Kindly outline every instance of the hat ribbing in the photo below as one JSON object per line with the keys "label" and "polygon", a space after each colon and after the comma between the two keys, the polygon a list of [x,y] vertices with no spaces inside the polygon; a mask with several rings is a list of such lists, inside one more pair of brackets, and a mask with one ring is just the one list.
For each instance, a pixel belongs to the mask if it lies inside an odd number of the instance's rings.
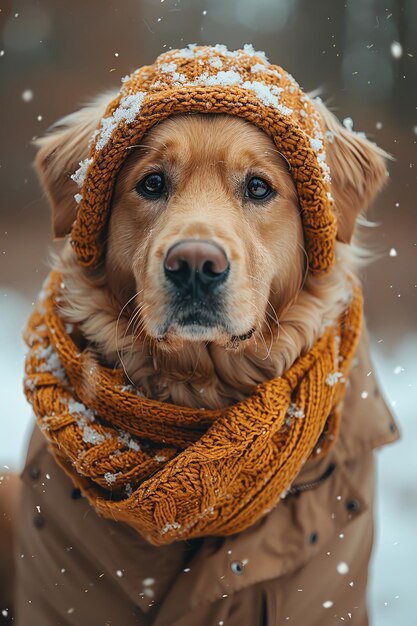
{"label": "hat ribbing", "polygon": [[122,87],[115,99],[111,101],[93,137],[88,157],[72,177],[81,188],[76,197],[79,205],[71,236],[71,242],[80,263],[85,266],[97,266],[102,258],[111,198],[116,177],[128,153],[126,148],[138,142],[147,130],[157,123],[173,115],[188,113],[222,113],[240,117],[254,124],[267,133],[289,164],[298,194],[310,271],[317,274],[329,271],[334,261],[334,250],[336,238],[336,224],[329,187],[330,178],[325,156],[325,128],[312,100],[304,93],[293,77],[280,67],[270,64],[262,52],[255,52],[252,46],[246,45],[243,50],[230,51],[224,46],[199,46],[191,45],[184,49],[169,51],[159,56],[153,65],[140,68],[124,79]]}

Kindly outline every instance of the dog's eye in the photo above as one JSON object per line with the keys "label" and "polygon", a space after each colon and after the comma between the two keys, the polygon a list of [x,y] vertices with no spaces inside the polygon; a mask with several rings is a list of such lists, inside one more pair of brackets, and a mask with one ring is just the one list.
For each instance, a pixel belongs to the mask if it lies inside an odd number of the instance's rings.
{"label": "dog's eye", "polygon": [[273,189],[269,185],[269,184],[262,179],[258,177],[252,177],[247,184],[245,192],[245,197],[255,200],[264,200],[270,197],[273,193]]}
{"label": "dog's eye", "polygon": [[161,196],[165,189],[165,181],[163,175],[158,173],[152,173],[143,178],[136,186],[136,192],[144,197],[148,199],[157,199]]}

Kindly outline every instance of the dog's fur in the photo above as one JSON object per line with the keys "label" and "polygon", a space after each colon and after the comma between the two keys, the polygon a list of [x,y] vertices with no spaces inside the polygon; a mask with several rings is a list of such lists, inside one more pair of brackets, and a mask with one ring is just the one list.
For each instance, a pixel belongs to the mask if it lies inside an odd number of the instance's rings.
{"label": "dog's fur", "polygon": [[[348,288],[346,274],[356,272],[358,257],[351,243],[357,216],[373,199],[386,178],[385,152],[367,140],[343,127],[320,101],[315,101],[328,129],[328,156],[338,224],[337,262],[329,275],[316,279],[308,273],[296,192],[288,165],[266,134],[247,122],[225,115],[183,115],[171,118],[152,128],[139,144],[131,148],[117,179],[112,200],[105,261],[101,269],[93,271],[80,267],[68,242],[57,263],[65,285],[64,318],[75,323],[101,360],[112,366],[123,366],[130,381],[149,397],[188,406],[214,408],[226,406],[248,395],[258,383],[282,373],[314,343],[326,321],[335,319],[345,305]],[[52,206],[54,235],[61,238],[69,233],[76,212],[75,185],[70,177],[87,153],[88,143],[110,97],[107,93],[88,106],[59,122],[46,137],[38,140],[37,170]],[[176,298],[168,289],[163,270],[163,258],[173,243],[190,238],[209,240],[221,245],[230,261],[230,271],[215,313],[215,324],[206,324],[204,306],[198,311],[201,322],[184,326],[178,322]],[[159,201],[143,199],[134,188],[147,173],[163,170],[169,182],[169,192]],[[268,181],[276,193],[268,202],[249,201],[243,193],[247,176],[258,176]]]}

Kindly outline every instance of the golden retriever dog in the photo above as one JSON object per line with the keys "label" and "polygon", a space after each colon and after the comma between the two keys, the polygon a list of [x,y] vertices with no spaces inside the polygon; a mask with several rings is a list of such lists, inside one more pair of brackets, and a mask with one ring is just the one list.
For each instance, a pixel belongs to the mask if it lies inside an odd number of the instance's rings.
{"label": "golden retriever dog", "polygon": [[77,211],[73,174],[88,152],[90,139],[113,95],[108,93],[54,125],[47,135],[37,140],[36,169],[51,205],[54,237],[67,240],[53,264],[63,278],[61,316],[76,329],[83,346],[88,345],[101,363],[111,367],[122,367],[131,386],[147,397],[183,406],[216,409],[231,405],[250,395],[258,384],[280,375],[313,346],[327,324],[335,322],[345,308],[351,291],[348,276],[356,276],[361,260],[361,249],[352,243],[359,214],[370,204],[386,180],[386,153],[363,136],[345,128],[317,97],[313,100],[326,125],[327,155],[338,228],[335,264],[325,276],[315,277],[309,272],[297,194],[289,164],[262,130],[243,119],[225,114],[184,114],[173,116],[149,129],[139,144],[131,146],[116,179],[111,204],[104,261],[97,270],[80,266],[68,237]]}
{"label": "golden retriever dog", "polygon": [[[123,367],[131,383],[153,398],[187,406],[213,408],[223,407],[247,396],[258,383],[281,374],[316,341],[325,320],[335,320],[345,305],[347,286],[345,274],[354,272],[359,258],[350,244],[358,215],[372,200],[386,179],[385,152],[362,136],[345,129],[319,99],[315,101],[328,129],[328,158],[338,219],[337,263],[325,279],[308,275],[296,192],[287,163],[265,133],[244,120],[226,115],[179,115],[152,127],[140,144],[132,148],[118,176],[113,197],[105,263],[100,271],[81,268],[68,244],[57,262],[65,284],[64,318],[77,326],[105,363]],[[37,140],[36,167],[53,209],[53,228],[56,238],[69,234],[75,215],[74,184],[70,177],[87,153],[89,139],[101,118],[109,94],[58,123],[46,137]]]}

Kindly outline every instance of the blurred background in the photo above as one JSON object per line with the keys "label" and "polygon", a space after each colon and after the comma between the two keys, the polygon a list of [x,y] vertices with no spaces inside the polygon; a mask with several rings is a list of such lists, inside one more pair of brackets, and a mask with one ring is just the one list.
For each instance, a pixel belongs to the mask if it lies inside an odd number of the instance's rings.
{"label": "blurred background", "polygon": [[394,156],[388,186],[367,215],[379,225],[368,231],[367,240],[379,258],[363,272],[367,318],[377,370],[386,395],[400,423],[403,440],[378,452],[378,490],[376,543],[370,584],[371,625],[416,625],[415,583],[417,500],[417,423],[415,419],[417,367],[417,222],[416,199],[417,84],[417,0],[118,0],[106,2],[95,0],[23,0],[12,2],[5,0],[0,11],[1,132],[0,159],[0,315],[0,374],[1,404],[0,469],[21,469],[32,419],[21,390],[24,349],[20,335],[46,271],[51,240],[49,210],[32,168],[34,152],[30,142],[59,118],[75,110],[100,91],[119,86],[121,77],[143,64],[151,63],[162,51],[192,43],[223,43],[233,50],[248,42],[266,53],[270,60],[291,72],[306,91],[321,88],[323,98],[341,119],[352,118],[354,130],[360,130]]}

